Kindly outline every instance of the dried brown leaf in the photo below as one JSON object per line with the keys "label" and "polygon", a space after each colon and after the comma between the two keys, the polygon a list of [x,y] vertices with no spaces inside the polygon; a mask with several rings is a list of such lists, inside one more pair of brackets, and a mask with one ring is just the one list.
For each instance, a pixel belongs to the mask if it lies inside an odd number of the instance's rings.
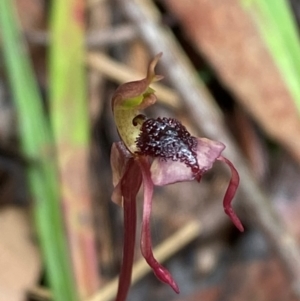
{"label": "dried brown leaf", "polygon": [[1,231],[0,248],[0,301],[17,301],[24,300],[26,291],[35,284],[38,279],[41,266],[41,262],[39,252],[37,247],[33,242],[29,219],[26,213],[21,209],[12,207],[8,207],[0,211],[0,227]]}
{"label": "dried brown leaf", "polygon": [[202,0],[186,1],[166,0],[165,2],[170,10],[176,15],[186,34],[199,51],[205,55],[224,83],[237,97],[237,99],[267,133],[271,137],[281,143],[300,163],[300,142],[298,138],[300,134],[300,120],[292,99],[287,89],[251,17],[244,11],[239,1],[233,0],[212,1]]}

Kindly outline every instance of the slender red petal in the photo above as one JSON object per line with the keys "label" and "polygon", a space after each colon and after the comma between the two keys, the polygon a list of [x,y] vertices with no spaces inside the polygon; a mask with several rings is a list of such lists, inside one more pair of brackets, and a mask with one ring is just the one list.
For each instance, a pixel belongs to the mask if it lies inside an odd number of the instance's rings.
{"label": "slender red petal", "polygon": [[128,162],[126,168],[125,172],[121,180],[121,189],[123,198],[124,214],[124,235],[123,254],[123,258],[121,270],[119,278],[118,293],[117,291],[116,301],[125,301],[127,296],[131,281],[132,268],[133,264],[136,230],[136,196],[138,192],[141,185],[142,178],[139,166],[136,163],[132,157]]}
{"label": "slender red petal", "polygon": [[154,273],[159,280],[167,284],[169,284],[176,293],[179,293],[179,289],[177,284],[172,277],[169,271],[160,264],[154,257],[152,249],[151,233],[150,222],[152,203],[153,189],[154,185],[151,179],[150,169],[150,165],[146,157],[140,157],[136,160],[138,160],[141,170],[143,179],[144,193],[144,198],[143,219],[141,237],[141,250],[142,254],[149,265],[153,270]]}
{"label": "slender red petal", "polygon": [[241,222],[233,210],[231,203],[234,197],[239,184],[239,175],[237,171],[233,165],[229,160],[222,156],[220,156],[217,160],[225,162],[230,168],[231,172],[231,178],[227,189],[224,197],[223,204],[225,213],[228,215],[236,227],[242,232],[244,231],[244,228]]}

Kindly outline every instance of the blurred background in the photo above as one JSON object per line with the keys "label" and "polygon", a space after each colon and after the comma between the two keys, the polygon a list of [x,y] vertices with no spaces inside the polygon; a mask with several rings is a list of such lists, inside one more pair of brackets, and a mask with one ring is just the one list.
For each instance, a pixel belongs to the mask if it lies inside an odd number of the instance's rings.
{"label": "blurred background", "polygon": [[[142,259],[137,241],[133,281],[128,300],[212,301],[223,300],[287,301],[300,300],[300,218],[300,44],[299,39],[300,3],[296,0],[191,0],[187,1],[165,0],[129,0],[125,1],[93,0],[0,0],[0,289],[0,300],[55,301],[114,301],[122,256],[123,240],[123,210],[110,200],[113,187],[110,163],[111,144],[119,140],[111,113],[111,96],[120,83],[143,78],[149,61],[158,51],[164,54],[157,67],[157,74],[165,75],[163,80],[154,86],[159,102],[146,113],[150,116],[171,116],[180,120],[193,135],[218,140],[226,144],[225,156],[232,160],[240,174],[241,184],[234,205],[245,227],[245,233],[238,232],[223,211],[222,200],[230,178],[227,169],[218,163],[202,179],[200,183],[190,182],[155,189],[152,231],[157,258],[170,270],[182,291],[178,296],[167,286],[158,281]],[[138,198],[138,240],[142,215],[142,193]]]}

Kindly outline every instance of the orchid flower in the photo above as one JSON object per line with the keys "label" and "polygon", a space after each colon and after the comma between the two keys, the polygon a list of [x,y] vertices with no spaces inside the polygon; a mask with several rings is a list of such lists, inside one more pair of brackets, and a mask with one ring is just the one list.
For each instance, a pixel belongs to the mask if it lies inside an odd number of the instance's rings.
{"label": "orchid flower", "polygon": [[179,287],[168,270],[158,263],[153,254],[152,247],[150,224],[150,219],[154,186],[161,186],[178,182],[195,180],[199,182],[203,174],[212,167],[216,160],[225,162],[231,170],[231,178],[223,202],[225,212],[239,230],[243,232],[243,226],[231,207],[231,203],[239,184],[239,175],[232,163],[221,155],[225,147],[223,143],[203,138],[193,137],[180,122],[172,118],[148,118],[140,112],[156,102],[155,92],[149,85],[163,78],[159,75],[156,75],[154,69],[162,55],[160,52],[149,64],[146,78],[136,81],[126,83],[118,87],[112,98],[112,110],[117,128],[121,141],[113,144],[111,152],[111,163],[113,174],[113,182],[114,188],[112,196],[112,200],[124,208],[124,238],[123,261],[119,279],[119,283],[116,301],[125,301],[130,285],[134,253],[136,226],[136,196],[142,184],[144,191],[143,217],[140,246],[142,254],[158,279],[170,285],[175,292],[179,293]]}

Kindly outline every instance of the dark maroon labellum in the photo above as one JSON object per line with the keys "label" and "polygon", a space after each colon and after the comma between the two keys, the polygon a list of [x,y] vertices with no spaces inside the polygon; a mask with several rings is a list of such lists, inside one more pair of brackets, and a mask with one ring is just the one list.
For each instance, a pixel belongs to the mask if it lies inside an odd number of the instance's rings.
{"label": "dark maroon labellum", "polygon": [[165,159],[171,159],[174,161],[179,161],[184,163],[191,168],[194,175],[196,176],[201,172],[198,164],[196,151],[197,145],[197,141],[195,137],[191,136],[184,126],[176,119],[163,117],[155,119],[150,118],[143,122],[140,134],[136,141],[136,144],[138,148],[137,154],[153,157],[159,157]]}

